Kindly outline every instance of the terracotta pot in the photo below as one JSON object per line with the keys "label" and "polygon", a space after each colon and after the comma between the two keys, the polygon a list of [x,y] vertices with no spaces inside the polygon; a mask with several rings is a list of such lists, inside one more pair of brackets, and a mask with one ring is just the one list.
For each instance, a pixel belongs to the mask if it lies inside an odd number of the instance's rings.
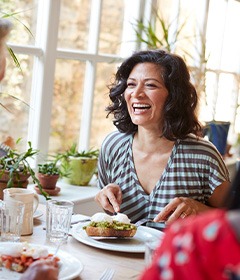
{"label": "terracotta pot", "polygon": [[[19,183],[27,181],[30,176],[30,173],[24,174],[20,172],[21,173],[15,173],[14,176],[14,180],[17,184],[18,181]],[[0,175],[0,181],[3,182],[8,182],[9,180],[9,171],[4,171],[4,173],[3,173],[1,177]],[[1,174],[1,170],[0,173]]]}
{"label": "terracotta pot", "polygon": [[54,189],[56,188],[56,184],[59,178],[59,175],[53,175],[38,173],[38,178],[40,182],[41,186],[42,184],[43,189]]}
{"label": "terracotta pot", "polygon": [[[14,175],[13,187],[16,188],[27,188],[29,182],[28,179],[30,176],[29,172],[28,174],[19,173]],[[9,173],[8,171],[4,171],[4,172],[0,178],[0,199],[3,199],[3,191],[6,187],[7,189],[7,184],[9,180]],[[1,175],[1,170],[0,173]]]}

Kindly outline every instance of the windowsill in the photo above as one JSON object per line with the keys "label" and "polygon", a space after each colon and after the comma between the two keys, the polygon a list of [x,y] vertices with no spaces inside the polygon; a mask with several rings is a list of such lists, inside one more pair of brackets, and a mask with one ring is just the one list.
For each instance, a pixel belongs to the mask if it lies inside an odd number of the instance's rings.
{"label": "windowsill", "polygon": [[[57,182],[57,186],[61,189],[59,193],[55,196],[51,196],[52,199],[61,200],[69,200],[73,202],[74,202],[74,213],[78,213],[90,216],[96,213],[97,212],[101,212],[103,211],[94,200],[95,195],[97,194],[99,190],[96,185],[96,181],[95,179],[92,183],[91,181],[89,186],[81,186],[71,185],[66,183],[61,180]],[[39,195],[39,203],[44,204],[46,204],[46,200],[43,195]],[[29,184],[28,188],[34,190],[34,184]]]}

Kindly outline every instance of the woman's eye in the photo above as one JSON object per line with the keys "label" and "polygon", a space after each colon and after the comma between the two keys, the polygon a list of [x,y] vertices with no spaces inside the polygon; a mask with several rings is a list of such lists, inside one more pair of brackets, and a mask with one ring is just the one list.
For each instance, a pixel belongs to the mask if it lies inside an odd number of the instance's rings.
{"label": "woman's eye", "polygon": [[154,87],[155,89],[156,85],[155,84],[149,83],[145,85],[148,87]]}
{"label": "woman's eye", "polygon": [[133,83],[127,83],[127,87],[134,87],[136,85]]}

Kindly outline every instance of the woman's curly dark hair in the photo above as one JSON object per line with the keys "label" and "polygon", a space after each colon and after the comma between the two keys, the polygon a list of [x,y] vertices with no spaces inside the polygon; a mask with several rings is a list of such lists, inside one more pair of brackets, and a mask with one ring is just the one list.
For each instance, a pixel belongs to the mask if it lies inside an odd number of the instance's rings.
{"label": "woman's curly dark hair", "polygon": [[108,111],[108,115],[113,113],[114,117],[113,122],[120,132],[133,133],[138,130],[138,126],[132,123],[127,107],[124,96],[124,92],[127,87],[127,79],[136,64],[148,62],[158,65],[166,88],[167,88],[169,94],[166,100],[164,108],[164,119],[162,136],[163,136],[170,140],[183,139],[190,133],[197,135],[201,133],[202,128],[197,118],[195,113],[198,101],[196,90],[190,81],[190,76],[189,71],[183,59],[177,55],[169,53],[163,50],[148,50],[137,52],[123,62],[119,68],[115,76],[115,80],[109,87],[110,92],[109,96],[112,102],[105,110]]}

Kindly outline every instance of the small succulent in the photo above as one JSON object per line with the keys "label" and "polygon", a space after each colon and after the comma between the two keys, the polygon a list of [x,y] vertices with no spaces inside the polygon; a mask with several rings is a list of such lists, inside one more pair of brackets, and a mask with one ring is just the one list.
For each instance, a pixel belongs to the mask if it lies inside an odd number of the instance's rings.
{"label": "small succulent", "polygon": [[56,162],[49,162],[42,164],[38,164],[38,172],[43,174],[52,175],[60,175],[60,170],[57,165]]}

